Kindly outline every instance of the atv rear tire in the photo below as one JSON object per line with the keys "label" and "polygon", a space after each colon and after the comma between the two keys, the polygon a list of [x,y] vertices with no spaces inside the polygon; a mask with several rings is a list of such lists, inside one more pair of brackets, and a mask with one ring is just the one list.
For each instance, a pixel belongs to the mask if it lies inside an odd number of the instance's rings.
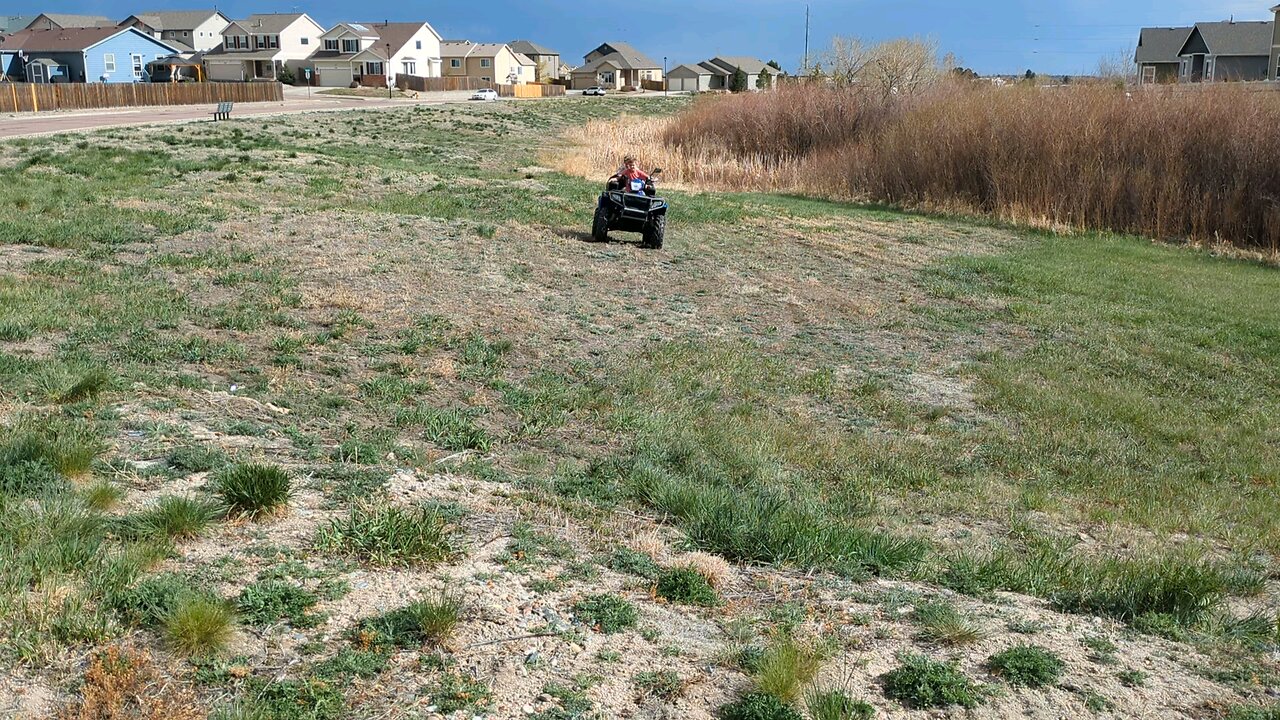
{"label": "atv rear tire", "polygon": [[598,207],[594,215],[592,229],[592,237],[596,242],[605,243],[609,242],[608,231],[608,214],[604,207]]}
{"label": "atv rear tire", "polygon": [[644,229],[643,236],[643,247],[651,249],[662,249],[664,241],[666,215],[660,215],[651,219]]}

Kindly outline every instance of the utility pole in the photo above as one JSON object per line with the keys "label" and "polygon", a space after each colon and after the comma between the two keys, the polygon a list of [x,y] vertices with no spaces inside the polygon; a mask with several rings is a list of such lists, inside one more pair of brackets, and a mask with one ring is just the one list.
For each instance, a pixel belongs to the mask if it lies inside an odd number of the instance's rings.
{"label": "utility pole", "polygon": [[387,52],[387,60],[386,65],[384,68],[384,79],[387,85],[388,93],[388,99],[392,98],[391,65],[391,46],[389,42],[385,44]]}
{"label": "utility pole", "polygon": [[808,74],[809,66],[809,53],[810,31],[810,6],[806,4],[805,34],[803,67],[806,75]]}
{"label": "utility pole", "polygon": [[669,86],[668,71],[667,67],[668,63],[668,59],[667,56],[664,56],[664,61],[663,68],[664,72],[663,76],[664,96],[669,96]]}

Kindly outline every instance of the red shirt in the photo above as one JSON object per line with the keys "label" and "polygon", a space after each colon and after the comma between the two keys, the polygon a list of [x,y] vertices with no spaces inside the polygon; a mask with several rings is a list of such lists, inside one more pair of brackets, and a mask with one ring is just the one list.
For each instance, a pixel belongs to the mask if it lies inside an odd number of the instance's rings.
{"label": "red shirt", "polygon": [[624,167],[619,172],[617,176],[627,181],[638,179],[647,181],[649,177],[647,174],[637,168],[635,169],[629,170]]}

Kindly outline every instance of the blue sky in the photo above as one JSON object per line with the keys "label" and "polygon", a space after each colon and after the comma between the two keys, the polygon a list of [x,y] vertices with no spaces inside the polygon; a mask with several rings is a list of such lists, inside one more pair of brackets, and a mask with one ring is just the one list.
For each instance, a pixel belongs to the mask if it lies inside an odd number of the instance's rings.
{"label": "blue sky", "polygon": [[[584,53],[605,40],[627,40],[657,60],[668,57],[671,65],[701,60],[716,54],[749,55],[778,60],[790,72],[799,67],[804,50],[804,0],[626,0],[619,2],[552,0],[489,0],[485,2],[368,0],[354,3],[331,0],[223,0],[217,6],[233,18],[257,12],[305,11],[325,26],[340,20],[370,21],[427,19],[445,37],[501,42],[524,37],[559,50],[569,64],[577,64]],[[1265,19],[1276,0],[1016,0],[809,0],[812,18],[811,48],[818,51],[833,34],[855,35],[874,40],[913,35],[932,36],[967,65],[985,74],[1021,72],[1029,68],[1052,74],[1092,72],[1100,56],[1132,51],[1140,26],[1188,24],[1198,20]],[[37,0],[30,7],[52,11],[103,14],[120,19],[140,9],[209,7],[209,2],[138,0],[65,0],[45,7]]]}

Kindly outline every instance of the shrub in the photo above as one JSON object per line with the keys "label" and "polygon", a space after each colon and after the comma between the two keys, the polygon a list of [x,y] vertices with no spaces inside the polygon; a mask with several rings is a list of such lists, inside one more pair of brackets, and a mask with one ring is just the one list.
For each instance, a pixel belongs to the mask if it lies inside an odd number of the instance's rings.
{"label": "shrub", "polygon": [[361,621],[356,628],[356,636],[362,643],[377,648],[387,647],[412,648],[426,644],[437,646],[448,640],[460,619],[462,607],[460,599],[443,594],[431,598],[420,600],[388,613]]}
{"label": "shrub", "polygon": [[195,498],[176,496],[166,496],[157,501],[153,506],[123,520],[123,530],[134,537],[149,538],[188,539],[198,536],[221,515],[221,509],[215,503]]}
{"label": "shrub", "polygon": [[924,602],[916,606],[914,619],[920,628],[920,635],[923,639],[944,644],[961,645],[978,641],[984,636],[983,632],[971,621],[963,616],[950,604],[944,601]]}
{"label": "shrub", "polygon": [[613,634],[635,626],[638,616],[635,606],[623,598],[608,594],[599,594],[589,596],[575,604],[573,608],[575,614],[583,622],[606,634]]}
{"label": "shrub", "polygon": [[912,656],[905,659],[900,667],[883,676],[883,689],[885,696],[896,700],[911,708],[927,708],[957,705],[968,708],[976,707],[982,700],[982,690],[958,671],[955,665],[930,660],[922,656]]}
{"label": "shrub", "polygon": [[662,570],[657,579],[656,591],[658,595],[672,602],[709,607],[719,604],[720,600],[718,594],[704,575],[691,566],[686,566]]}
{"label": "shrub", "polygon": [[210,655],[219,653],[231,638],[234,628],[234,615],[226,603],[200,595],[194,594],[179,596],[174,607],[164,619],[164,630],[167,641],[176,651],[188,655]]}
{"label": "shrub", "polygon": [[423,506],[407,508],[382,504],[360,504],[350,509],[347,515],[334,520],[317,535],[317,544],[322,547],[344,553],[378,566],[431,565],[447,558],[451,553],[450,532],[444,520],[434,508]]}
{"label": "shrub", "polygon": [[807,695],[806,704],[811,720],[872,720],[875,715],[875,708],[867,702],[862,700],[855,700],[843,692],[830,690],[832,691],[815,691]]}
{"label": "shrub", "polygon": [[107,596],[106,605],[119,613],[129,622],[148,627],[152,627],[162,624],[177,606],[180,598],[197,595],[197,591],[185,577],[174,574],[163,574],[145,577],[132,586]]}
{"label": "shrub", "polygon": [[1041,647],[1025,645],[1019,645],[991,656],[987,662],[988,667],[993,673],[1012,685],[1039,688],[1055,684],[1060,676],[1064,666],[1063,662],[1055,654]]}
{"label": "shrub", "polygon": [[260,517],[275,511],[286,503],[292,495],[292,485],[290,477],[283,469],[273,466],[250,464],[236,464],[219,474],[217,481],[217,490],[232,511],[252,517]]}
{"label": "shrub", "polygon": [[720,708],[716,716],[721,720],[803,720],[801,714],[791,705],[771,695],[763,693],[750,693],[729,704]]}
{"label": "shrub", "polygon": [[803,690],[816,676],[820,668],[821,657],[810,648],[801,645],[793,639],[787,638],[774,642],[764,653],[755,672],[755,684],[759,691],[776,697],[788,703],[793,703],[799,699]]}
{"label": "shrub", "polygon": [[266,625],[286,618],[295,628],[313,627],[320,622],[320,617],[307,612],[319,602],[315,594],[293,583],[283,580],[270,579],[258,581],[245,587],[241,592],[236,602],[238,613],[244,622],[254,625]]}

